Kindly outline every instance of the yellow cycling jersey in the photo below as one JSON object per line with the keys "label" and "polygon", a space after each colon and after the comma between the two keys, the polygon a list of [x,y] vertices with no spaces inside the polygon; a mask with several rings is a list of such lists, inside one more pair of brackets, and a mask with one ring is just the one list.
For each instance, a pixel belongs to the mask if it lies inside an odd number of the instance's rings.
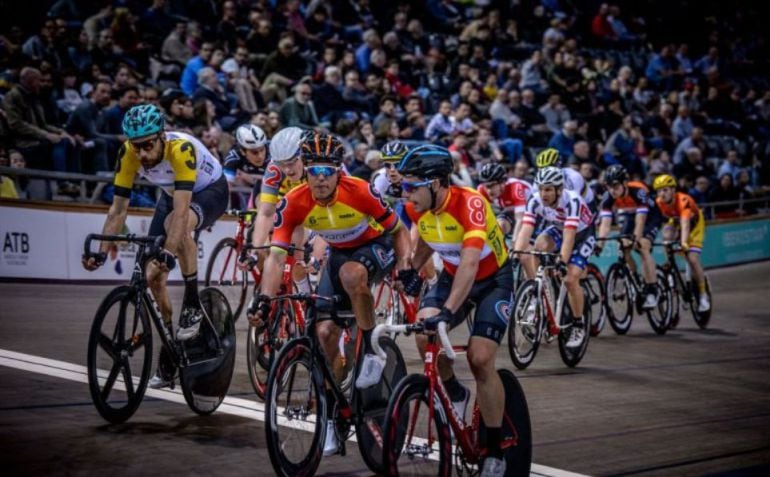
{"label": "yellow cycling jersey", "polygon": [[283,172],[277,165],[271,162],[267,167],[262,180],[259,197],[259,201],[272,204],[276,204],[292,189],[307,182],[305,177],[297,181],[293,181],[287,176]]}
{"label": "yellow cycling jersey", "polygon": [[148,170],[143,167],[134,149],[128,141],[121,145],[118,155],[114,182],[116,195],[129,197],[137,174],[162,188],[165,193],[172,195],[175,190],[189,190],[195,193],[207,187],[219,179],[222,175],[222,168],[219,162],[198,139],[185,133],[168,131],[164,133],[165,137],[165,145],[162,161]]}

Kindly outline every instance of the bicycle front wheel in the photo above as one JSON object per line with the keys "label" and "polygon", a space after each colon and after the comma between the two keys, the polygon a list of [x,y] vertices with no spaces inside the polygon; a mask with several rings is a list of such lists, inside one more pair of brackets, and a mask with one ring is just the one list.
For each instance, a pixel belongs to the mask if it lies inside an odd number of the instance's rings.
{"label": "bicycle front wheel", "polygon": [[268,451],[273,468],[278,475],[289,477],[298,476],[302,477],[314,475],[320,463],[326,430],[327,412],[323,378],[317,364],[312,363],[314,358],[307,340],[300,339],[288,344],[279,354],[271,372],[266,397],[266,435]]}
{"label": "bicycle front wheel", "polygon": [[690,283],[691,293],[693,300],[691,304],[693,317],[697,325],[702,329],[706,329],[708,325],[713,309],[712,289],[708,277],[705,277],[706,285],[706,292],[709,298],[710,308],[704,312],[698,312],[698,306],[700,295],[697,284],[693,279]]}
{"label": "bicycle front wheel", "polygon": [[385,436],[383,444],[383,454],[385,474],[392,476],[450,476],[452,468],[452,445],[449,425],[436,395],[433,402],[429,402],[429,382],[427,376],[414,374],[404,378],[396,389],[386,411]]}
{"label": "bicycle front wheel", "polygon": [[509,354],[513,362],[518,369],[525,369],[531,364],[538,350],[542,328],[541,305],[538,301],[537,292],[537,283],[533,280],[528,280],[521,285],[517,293],[512,316],[509,320],[508,341]]}
{"label": "bicycle front wheel", "polygon": [[656,274],[658,297],[658,301],[656,306],[646,312],[648,320],[652,328],[656,334],[661,335],[666,333],[670,325],[673,312],[672,301],[672,293],[668,284],[668,280],[664,272],[658,267],[656,270]]}
{"label": "bicycle front wheel", "polygon": [[[579,345],[571,347],[567,346],[567,344],[573,331],[572,325],[561,329],[559,336],[559,350],[562,361],[569,367],[573,367],[577,366],[584,356],[587,349],[590,336],[589,330],[583,333],[583,338]],[[584,295],[583,326],[588,326],[591,322],[591,307],[589,301],[588,292],[585,283],[581,282],[581,289]],[[574,318],[574,314],[570,308],[569,302],[564,308],[563,313],[569,315],[566,322],[571,322]]]}
{"label": "bicycle front wheel", "polygon": [[233,312],[233,319],[237,320],[242,312],[245,302],[248,289],[248,272],[238,268],[239,253],[236,240],[230,237],[225,237],[217,243],[212,252],[207,265],[205,277],[205,286],[218,288],[227,298]]}
{"label": "bicycle front wheel", "polygon": [[631,288],[625,267],[618,263],[611,265],[608,271],[605,284],[606,288],[605,295],[607,303],[606,310],[610,325],[617,334],[622,335],[626,334],[631,326],[633,316],[632,311],[633,302]]}
{"label": "bicycle front wheel", "polygon": [[[87,364],[89,389],[94,405],[101,416],[110,423],[124,423],[133,415],[143,398],[151,372],[152,358],[152,337],[151,326],[145,306],[137,292],[129,286],[121,286],[113,290],[103,301],[98,309],[91,328],[87,351]],[[133,372],[139,373],[136,377]]]}
{"label": "bicycle front wheel", "polygon": [[605,300],[605,289],[604,278],[598,267],[592,263],[588,263],[586,270],[586,277],[584,281],[588,294],[588,298],[590,303],[592,318],[590,333],[592,337],[599,335],[603,329],[606,321]]}

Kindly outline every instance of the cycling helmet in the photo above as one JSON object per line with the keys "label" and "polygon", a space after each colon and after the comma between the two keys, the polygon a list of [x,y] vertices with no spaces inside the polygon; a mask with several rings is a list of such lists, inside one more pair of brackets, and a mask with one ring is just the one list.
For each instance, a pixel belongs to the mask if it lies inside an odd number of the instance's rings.
{"label": "cycling helmet", "polygon": [[271,140],[269,146],[269,150],[271,161],[278,163],[287,162],[295,158],[299,153],[300,143],[305,132],[301,129],[297,127],[288,127],[280,130]]}
{"label": "cycling helmet", "polygon": [[313,133],[302,140],[300,147],[300,155],[305,165],[311,165],[314,163],[332,163],[338,166],[342,163],[344,152],[344,147],[340,141],[334,135],[323,133]]}
{"label": "cycling helmet", "polygon": [[130,139],[134,139],[144,137],[164,131],[165,120],[160,110],[155,106],[151,104],[144,104],[132,107],[126,113],[122,122],[122,128],[125,135]]}
{"label": "cycling helmet", "polygon": [[264,131],[258,126],[250,124],[244,124],[237,128],[235,136],[238,144],[241,148],[249,150],[257,149],[265,146],[268,142]]}
{"label": "cycling helmet", "polygon": [[479,180],[481,183],[496,182],[500,181],[505,178],[506,174],[505,168],[501,165],[497,163],[488,163],[482,167],[479,173]]}
{"label": "cycling helmet", "polygon": [[535,176],[535,184],[538,186],[547,186],[562,187],[564,183],[564,173],[560,168],[554,167],[545,167],[538,170]]}
{"label": "cycling helmet", "polygon": [[408,149],[406,145],[399,141],[390,141],[383,146],[382,151],[382,160],[388,162],[399,162],[404,156],[408,151]]}
{"label": "cycling helmet", "polygon": [[656,191],[663,188],[669,187],[676,188],[676,181],[674,177],[668,174],[663,174],[658,176],[654,180],[653,185],[653,189]]}
{"label": "cycling helmet", "polygon": [[554,166],[559,167],[561,163],[560,159],[560,155],[557,149],[552,148],[548,148],[543,150],[537,154],[535,163],[537,168],[541,168]]}
{"label": "cycling helmet", "polygon": [[453,172],[453,162],[450,152],[444,147],[432,145],[423,145],[410,150],[406,153],[396,168],[401,174],[415,176],[426,179],[445,179]]}
{"label": "cycling helmet", "polygon": [[625,167],[619,164],[615,164],[610,166],[606,171],[604,177],[606,185],[609,185],[626,182],[629,178],[628,172]]}

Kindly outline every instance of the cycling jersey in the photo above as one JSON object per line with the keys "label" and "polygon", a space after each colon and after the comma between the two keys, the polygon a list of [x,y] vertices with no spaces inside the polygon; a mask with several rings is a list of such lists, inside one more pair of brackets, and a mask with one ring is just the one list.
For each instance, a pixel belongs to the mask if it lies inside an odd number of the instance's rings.
{"label": "cycling jersey", "polygon": [[617,199],[613,199],[609,191],[605,192],[600,207],[600,216],[603,218],[612,217],[613,209],[629,210],[633,211],[637,214],[646,214],[659,218],[660,212],[654,201],[650,195],[647,186],[640,182],[632,181],[627,183],[626,188],[627,192],[626,195]]}
{"label": "cycling jersey", "polygon": [[126,198],[130,197],[134,181],[137,174],[163,189],[165,193],[172,195],[175,190],[187,190],[197,193],[217,181],[222,175],[222,169],[219,162],[198,139],[185,133],[168,131],[164,133],[165,139],[165,145],[162,161],[148,170],[143,167],[133,147],[126,141],[119,149],[114,180],[115,194]]}
{"label": "cycling jersey", "polygon": [[482,184],[478,188],[479,193],[492,204],[493,210],[497,208],[496,212],[520,213],[524,211],[528,200],[532,192],[532,186],[525,181],[519,179],[511,178],[505,182],[500,196],[493,201],[490,197],[488,189]]}
{"label": "cycling jersey", "polygon": [[264,164],[261,166],[255,166],[244,157],[240,152],[237,147],[233,147],[226,156],[223,162],[223,171],[229,183],[235,179],[238,170],[247,174],[259,176],[257,182],[261,181],[262,177],[265,173],[266,167]]}
{"label": "cycling jersey", "polygon": [[371,180],[370,180],[376,190],[382,196],[391,204],[405,200],[402,197],[402,191],[400,185],[396,185],[392,184],[388,176],[388,168],[383,167],[373,173]]}
{"label": "cycling jersey", "polygon": [[591,227],[593,222],[593,215],[582,196],[571,190],[564,188],[554,207],[545,206],[538,190],[528,200],[522,223],[535,227],[538,218],[543,218],[544,225],[553,226],[560,230],[574,229],[579,233]]}
{"label": "cycling jersey", "polygon": [[503,264],[507,258],[507,251],[502,231],[498,225],[490,203],[474,189],[450,186],[445,200],[436,211],[416,212],[412,203],[407,201],[405,208],[407,214],[417,226],[420,236],[443,260],[445,271],[454,276],[459,265],[462,248],[474,248],[482,250],[476,276],[477,280],[492,276]]}
{"label": "cycling jersey", "polygon": [[576,192],[582,196],[587,204],[591,204],[594,200],[594,193],[591,187],[589,187],[581,174],[577,171],[569,167],[562,168],[565,179],[565,188]]}
{"label": "cycling jersey", "polygon": [[681,222],[686,220],[690,221],[691,225],[690,233],[687,241],[690,247],[690,251],[696,252],[700,252],[702,248],[705,235],[705,220],[701,211],[692,197],[685,193],[680,192],[676,192],[673,200],[671,204],[667,204],[659,198],[655,200],[663,216]]}
{"label": "cycling jersey", "polygon": [[279,203],[276,209],[272,246],[285,250],[289,247],[294,229],[301,225],[316,232],[333,248],[353,248],[365,244],[389,231],[393,231],[399,223],[398,217],[368,182],[349,176],[340,176],[333,200],[325,205],[321,205],[313,198],[309,185],[303,184],[291,190]]}
{"label": "cycling jersey", "polygon": [[306,178],[304,175],[299,181],[293,181],[274,163],[272,162],[267,165],[262,181],[259,193],[259,197],[261,202],[276,204],[292,189],[302,184],[306,183]]}

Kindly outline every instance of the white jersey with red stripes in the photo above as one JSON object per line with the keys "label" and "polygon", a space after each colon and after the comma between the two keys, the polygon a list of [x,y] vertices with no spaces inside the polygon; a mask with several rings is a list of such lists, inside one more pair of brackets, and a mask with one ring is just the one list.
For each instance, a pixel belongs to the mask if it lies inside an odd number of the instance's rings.
{"label": "white jersey with red stripes", "polygon": [[524,211],[528,200],[532,193],[532,187],[528,182],[514,178],[509,178],[503,186],[503,189],[498,199],[492,200],[486,187],[483,185],[478,186],[478,191],[491,203],[496,212],[520,213]]}
{"label": "white jersey with red stripes", "polygon": [[560,229],[575,229],[580,232],[590,227],[593,222],[593,214],[580,193],[564,188],[554,207],[545,206],[538,191],[534,192],[529,199],[524,214],[523,223],[535,226],[538,218],[543,218],[544,226],[553,225]]}

